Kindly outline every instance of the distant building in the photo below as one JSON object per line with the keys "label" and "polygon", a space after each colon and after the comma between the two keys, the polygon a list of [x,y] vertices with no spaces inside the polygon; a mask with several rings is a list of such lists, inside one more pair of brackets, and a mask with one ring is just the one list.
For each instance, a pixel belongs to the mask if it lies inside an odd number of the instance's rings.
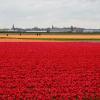
{"label": "distant building", "polygon": [[84,29],[83,32],[91,33],[96,32],[100,32],[100,29]]}
{"label": "distant building", "polygon": [[71,31],[70,28],[54,28],[49,30],[51,31],[49,32],[70,32]]}

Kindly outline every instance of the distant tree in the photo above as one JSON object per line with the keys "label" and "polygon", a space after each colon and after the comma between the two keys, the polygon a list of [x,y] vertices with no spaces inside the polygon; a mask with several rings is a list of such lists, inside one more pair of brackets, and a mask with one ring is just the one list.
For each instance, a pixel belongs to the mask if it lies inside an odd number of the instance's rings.
{"label": "distant tree", "polygon": [[71,32],[73,32],[74,28],[75,27],[71,26]]}
{"label": "distant tree", "polygon": [[15,27],[13,23],[12,28],[12,30],[15,31]]}
{"label": "distant tree", "polygon": [[52,29],[54,29],[54,26],[52,24]]}
{"label": "distant tree", "polygon": [[50,28],[47,28],[47,33],[49,33],[50,32]]}

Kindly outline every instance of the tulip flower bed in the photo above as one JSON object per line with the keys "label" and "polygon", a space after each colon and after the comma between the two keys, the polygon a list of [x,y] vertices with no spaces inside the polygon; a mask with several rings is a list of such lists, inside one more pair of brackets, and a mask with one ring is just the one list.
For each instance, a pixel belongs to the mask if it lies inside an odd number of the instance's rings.
{"label": "tulip flower bed", "polygon": [[28,43],[22,42],[23,43],[18,42],[14,43],[8,43],[10,42],[4,43],[0,43],[0,100],[100,100],[100,43],[80,43],[82,42],[75,43],[67,42],[63,43],[59,42],[32,42]]}

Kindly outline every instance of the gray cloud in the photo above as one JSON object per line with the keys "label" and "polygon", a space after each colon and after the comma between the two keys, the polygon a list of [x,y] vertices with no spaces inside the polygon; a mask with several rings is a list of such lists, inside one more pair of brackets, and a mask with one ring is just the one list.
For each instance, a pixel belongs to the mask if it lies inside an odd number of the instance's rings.
{"label": "gray cloud", "polygon": [[74,25],[82,27],[96,28],[100,28],[99,24],[100,20],[100,0],[0,0],[0,27],[5,27],[10,26],[14,23],[16,26],[23,27],[44,26],[42,27],[50,26],[53,24],[57,26],[67,26]]}

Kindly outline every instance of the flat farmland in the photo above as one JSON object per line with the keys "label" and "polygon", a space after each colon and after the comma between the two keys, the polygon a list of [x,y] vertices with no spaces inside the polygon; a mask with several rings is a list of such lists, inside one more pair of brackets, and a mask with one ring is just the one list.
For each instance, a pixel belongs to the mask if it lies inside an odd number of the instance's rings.
{"label": "flat farmland", "polygon": [[11,42],[0,42],[0,100],[100,100],[100,43],[96,43],[78,42],[77,43],[73,42]]}
{"label": "flat farmland", "polygon": [[0,38],[1,43],[2,41],[6,41],[10,42],[11,40],[11,42],[15,41],[15,42],[19,40],[20,42],[23,41],[21,42],[27,41],[31,42],[36,40],[37,41],[100,41],[100,35],[94,35],[96,34],[92,35],[94,34],[90,35],[81,35],[77,34],[73,35],[30,35],[20,34],[22,35],[18,34],[12,35],[13,34],[8,34],[8,37],[7,34],[2,34],[1,33]]}

